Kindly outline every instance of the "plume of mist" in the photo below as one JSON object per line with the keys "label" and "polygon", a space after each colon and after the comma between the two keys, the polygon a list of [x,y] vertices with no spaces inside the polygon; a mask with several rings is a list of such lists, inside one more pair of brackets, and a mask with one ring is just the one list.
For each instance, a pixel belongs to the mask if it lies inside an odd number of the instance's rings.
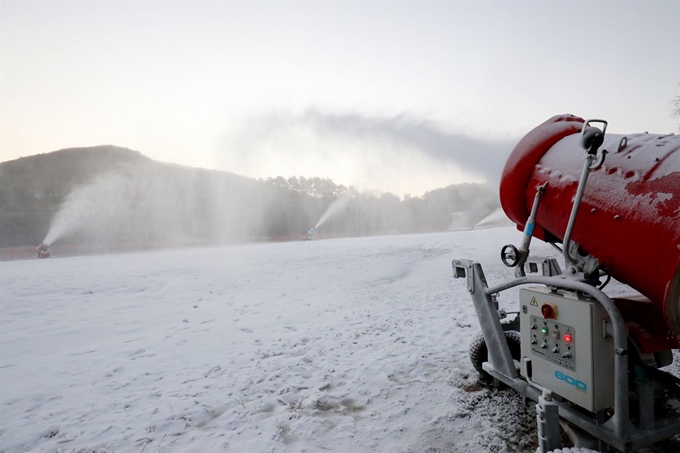
{"label": "plume of mist", "polygon": [[395,145],[404,145],[414,148],[439,163],[453,163],[465,171],[483,175],[489,180],[499,176],[507,156],[512,148],[512,144],[475,139],[467,136],[442,130],[429,121],[417,120],[405,115],[383,118],[367,117],[356,114],[335,115],[316,111],[309,111],[300,118],[322,133],[332,135],[348,135],[365,142],[379,141],[398,149]]}
{"label": "plume of mist", "polygon": [[218,158],[220,164],[252,176],[261,176],[258,172],[276,171],[280,174],[330,177],[335,180],[364,189],[378,189],[402,194],[406,192],[417,193],[459,182],[485,182],[496,185],[507,157],[514,146],[514,142],[497,142],[470,137],[463,134],[445,130],[431,122],[404,115],[388,117],[374,117],[357,114],[335,114],[313,109],[299,115],[273,114],[254,117],[226,141],[228,152]]}
{"label": "plume of mist", "polygon": [[182,242],[187,243],[202,240],[224,240],[243,236],[249,228],[255,229],[261,224],[262,206],[269,202],[266,197],[253,194],[248,198],[239,195],[232,181],[215,172],[183,169],[172,165],[163,166],[161,170],[151,165],[138,165],[98,175],[89,182],[72,190],[66,198],[53,218],[48,232],[43,243],[49,246],[56,242],[76,237],[79,242],[111,245],[124,244],[131,246]]}
{"label": "plume of mist", "polygon": [[329,219],[341,211],[348,204],[351,199],[351,196],[342,196],[333,201],[322,215],[317,223],[314,228],[316,230]]}
{"label": "plume of mist", "polygon": [[513,226],[514,224],[507,216],[503,210],[503,209],[499,207],[493,211],[491,213],[475,224],[473,228],[487,228],[499,226]]}
{"label": "plume of mist", "polygon": [[118,222],[129,217],[128,212],[130,207],[126,191],[131,185],[126,183],[126,177],[122,174],[104,174],[96,178],[88,184],[81,186],[70,192],[66,199],[53,219],[49,230],[42,243],[50,247],[55,241],[72,236],[80,232],[85,232],[97,240],[104,240],[120,226]]}

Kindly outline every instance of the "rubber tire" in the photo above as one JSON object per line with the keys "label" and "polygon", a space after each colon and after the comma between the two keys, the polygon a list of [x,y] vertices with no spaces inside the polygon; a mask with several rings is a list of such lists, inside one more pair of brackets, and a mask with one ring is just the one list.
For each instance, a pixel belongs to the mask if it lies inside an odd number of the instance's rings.
{"label": "rubber tire", "polygon": [[[599,453],[598,451],[584,448],[580,448],[573,447],[569,448],[564,448],[553,450],[548,453]],[[537,453],[541,453],[538,451],[537,449]]]}
{"label": "rubber tire", "polygon": [[[490,379],[490,376],[483,370],[482,365],[484,362],[488,361],[488,349],[482,334],[480,333],[472,341],[469,348],[469,353],[471,362],[476,371],[485,379]],[[511,355],[514,360],[520,361],[521,357],[521,337],[520,332],[509,330],[504,332],[506,340],[510,349]]]}

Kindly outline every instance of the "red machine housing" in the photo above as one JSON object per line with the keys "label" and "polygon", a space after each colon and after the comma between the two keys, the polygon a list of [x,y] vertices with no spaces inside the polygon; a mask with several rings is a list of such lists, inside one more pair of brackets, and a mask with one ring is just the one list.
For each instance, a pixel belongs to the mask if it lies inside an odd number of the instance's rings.
{"label": "red machine housing", "polygon": [[48,258],[52,255],[51,254],[49,250],[49,247],[43,244],[42,244],[38,246],[36,250],[36,254],[38,259],[43,259]]}
{"label": "red machine housing", "polygon": [[[634,332],[638,322],[643,322],[645,334],[652,337],[646,342],[648,350],[659,350],[664,345],[653,346],[654,342],[679,346],[680,315],[680,136],[642,133],[625,135],[607,133],[602,148],[608,151],[604,164],[590,173],[571,239],[585,251],[599,260],[603,269],[611,276],[637,290],[649,300],[617,301],[618,306]],[[522,230],[528,218],[538,186],[548,182],[547,189],[539,205],[534,236],[549,242],[561,242],[564,238],[586,153],[580,144],[580,134],[585,120],[571,115],[554,116],[528,133],[513,150],[504,168],[500,186],[501,204],[507,216]]]}

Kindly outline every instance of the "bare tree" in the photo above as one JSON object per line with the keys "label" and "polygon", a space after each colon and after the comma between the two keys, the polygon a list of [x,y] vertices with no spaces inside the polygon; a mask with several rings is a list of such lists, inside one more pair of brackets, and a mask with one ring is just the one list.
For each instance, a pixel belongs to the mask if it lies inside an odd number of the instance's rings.
{"label": "bare tree", "polygon": [[[680,130],[680,95],[678,95],[670,102],[672,103],[671,116],[677,120],[678,120],[678,130]],[[680,87],[680,82],[679,85]]]}

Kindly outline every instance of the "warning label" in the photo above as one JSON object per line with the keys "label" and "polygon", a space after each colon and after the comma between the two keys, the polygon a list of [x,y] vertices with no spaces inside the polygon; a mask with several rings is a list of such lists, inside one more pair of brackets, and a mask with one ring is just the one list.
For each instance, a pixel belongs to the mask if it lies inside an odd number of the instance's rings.
{"label": "warning label", "polygon": [[537,301],[535,297],[532,297],[530,304],[532,306],[538,306],[538,305]]}

